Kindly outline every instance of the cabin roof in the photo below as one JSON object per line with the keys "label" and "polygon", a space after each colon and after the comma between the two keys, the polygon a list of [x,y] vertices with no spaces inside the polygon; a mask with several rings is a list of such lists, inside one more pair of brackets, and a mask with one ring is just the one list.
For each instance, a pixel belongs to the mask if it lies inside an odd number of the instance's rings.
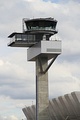
{"label": "cabin roof", "polygon": [[23,20],[26,22],[29,22],[32,21],[30,22],[34,21],[32,22],[37,21],[48,21],[57,22],[57,20],[54,20],[56,19],[49,17],[51,18],[39,18],[27,19],[24,18]]}
{"label": "cabin roof", "polygon": [[9,38],[11,38],[17,34],[21,34],[19,35],[24,34],[26,33],[22,33],[15,32],[11,33],[8,37]]}

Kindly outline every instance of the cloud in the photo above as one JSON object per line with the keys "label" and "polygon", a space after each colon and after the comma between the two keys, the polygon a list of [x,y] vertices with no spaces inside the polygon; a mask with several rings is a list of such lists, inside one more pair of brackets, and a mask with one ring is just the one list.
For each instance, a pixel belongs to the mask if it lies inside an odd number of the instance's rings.
{"label": "cloud", "polygon": [[[19,64],[17,65],[13,63],[13,64],[9,62],[0,60],[0,87],[1,85],[0,90],[0,94],[3,95],[9,96],[13,98],[21,98],[21,99],[30,97],[30,98],[34,97],[34,95],[33,90],[35,93],[35,84],[34,86],[35,82],[33,80],[34,76],[33,73],[30,73],[29,68],[27,71],[26,68],[27,66],[23,68],[18,66],[20,65]],[[28,94],[26,96],[26,93],[30,93]],[[33,78],[32,77],[33,75]],[[33,82],[30,82],[31,81]]]}
{"label": "cloud", "polygon": [[79,64],[75,62],[74,64],[72,63],[70,63],[66,61],[62,63],[59,63],[55,62],[54,65],[52,65],[49,71],[49,88],[50,98],[57,97],[61,95],[63,95],[69,93],[73,91],[80,91],[80,75],[79,77],[77,70],[78,72],[80,68],[78,66]]}
{"label": "cloud", "polygon": [[[2,116],[4,116],[6,112],[6,117],[1,117],[2,120],[8,119],[15,119],[15,120],[20,117],[12,114],[13,113],[18,115],[21,109],[25,105],[29,105],[33,103],[29,100],[35,98],[35,72],[36,74],[35,67],[35,63],[29,62],[27,62],[27,48],[11,48],[6,46],[9,41],[7,38],[8,35],[15,31],[21,32],[22,30],[22,18],[50,17],[53,17],[58,20],[58,22],[57,26],[59,39],[63,40],[62,41],[62,54],[59,56],[51,67],[49,71],[49,88],[50,98],[56,97],[63,94],[78,90],[80,91],[80,72],[79,74],[80,68],[80,40],[79,42],[80,36],[80,7],[80,3],[73,0],[63,1],[56,2],[48,0],[49,1],[37,0],[8,0],[8,4],[6,0],[1,0],[0,3],[0,15],[1,13],[0,20],[0,95],[5,99],[0,98],[0,103],[2,100],[3,104],[6,99],[6,103],[2,106],[0,107],[2,112],[2,108],[3,110]],[[57,36],[53,37],[55,38],[56,37],[57,39]],[[15,108],[14,112],[12,109],[14,109]]]}
{"label": "cloud", "polygon": [[[59,64],[57,63],[55,68],[53,64],[53,69],[51,69],[52,71],[60,68],[60,71],[65,71],[63,72],[60,73],[58,70],[58,75],[61,75],[61,78],[66,79],[71,77],[67,75],[70,72],[65,72],[67,67],[64,68],[64,61],[68,61],[67,65],[69,64],[71,67],[71,62],[73,62],[72,64],[73,69],[75,68],[74,64],[76,60],[79,64],[79,59],[80,49],[79,42],[80,34],[79,36],[80,31],[80,27],[79,20],[80,12],[79,14],[80,4],[78,3],[73,1],[69,1],[65,4],[61,3],[63,2],[56,3],[49,1],[46,2],[41,0],[34,1],[28,0],[23,1],[23,0],[18,1],[18,0],[13,2],[13,0],[9,1],[9,4],[7,5],[4,0],[0,3],[1,6],[0,11],[1,13],[2,11],[3,15],[1,18],[1,23],[0,21],[1,27],[0,32],[2,35],[2,39],[4,35],[6,38],[8,35],[9,34],[15,30],[17,31],[21,30],[21,25],[22,25],[21,21],[23,17],[28,17],[32,18],[33,16],[36,17],[50,17],[50,16],[55,18],[58,20],[58,24],[57,28],[59,29],[59,36],[62,41],[62,54],[58,59]],[[30,98],[35,96],[35,64],[33,63],[27,62],[26,55],[26,48],[25,50],[20,48],[11,48],[7,47],[7,41],[4,41],[2,45],[1,50],[5,49],[3,50],[5,51],[0,54],[2,54],[0,58],[0,84],[1,86],[0,91],[1,96],[3,94],[7,96],[9,96],[13,98],[22,98],[20,99],[26,98]],[[29,91],[29,97],[28,94],[26,96],[26,91]],[[77,70],[74,73],[78,75]],[[70,71],[72,73],[70,67],[68,71]],[[62,67],[59,66],[60,62]],[[52,75],[50,79],[54,78],[53,77]],[[78,61],[76,58],[78,55]],[[72,74],[73,78],[76,77],[73,75]],[[56,78],[57,80],[60,78]],[[78,64],[75,65],[78,66]],[[0,40],[2,43],[1,39]],[[64,75],[65,77],[62,76]],[[74,8],[75,6],[75,10]],[[16,13],[15,11],[16,9]],[[17,89],[17,93],[16,91]],[[33,92],[34,90],[34,94]]]}
{"label": "cloud", "polygon": [[0,112],[1,110],[0,115],[0,120],[19,120],[18,118],[18,114],[16,115],[12,115],[14,114],[10,112],[12,111],[13,113],[15,110],[15,105],[13,104],[13,100],[8,97],[2,96],[0,96]]}
{"label": "cloud", "polygon": [[11,120],[18,120],[18,118],[13,115],[8,118],[6,119]]}
{"label": "cloud", "polygon": [[8,117],[4,116],[5,117],[0,116],[0,120],[19,120],[16,116],[12,115]]}
{"label": "cloud", "polygon": [[4,96],[1,96],[0,94],[0,120],[19,120],[23,118],[24,119],[25,119],[24,115],[21,109],[27,105],[28,106],[34,104],[35,104],[35,100],[33,99],[27,99],[29,100],[25,99],[27,100],[23,99],[13,99],[7,96],[8,97]]}
{"label": "cloud", "polygon": [[27,2],[35,2],[40,0],[24,0]]}

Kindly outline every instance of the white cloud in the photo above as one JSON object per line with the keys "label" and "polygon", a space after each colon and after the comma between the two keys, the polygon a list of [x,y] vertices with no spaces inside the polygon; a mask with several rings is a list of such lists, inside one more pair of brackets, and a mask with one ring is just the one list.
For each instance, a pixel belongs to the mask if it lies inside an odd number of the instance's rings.
{"label": "white cloud", "polygon": [[19,119],[25,118],[25,117],[21,109],[26,106],[31,106],[29,105],[35,104],[35,100],[33,99],[25,99],[27,100],[23,99],[14,99],[16,100],[9,98],[11,97],[6,96],[8,97],[4,96],[0,96],[0,120],[21,120]]}
{"label": "white cloud", "polygon": [[16,116],[12,115],[8,117],[6,117],[6,116],[1,119],[3,120],[19,120]]}
{"label": "white cloud", "polygon": [[[0,83],[1,87],[0,88],[0,94],[2,95],[6,95],[7,97],[7,95],[12,97],[13,98],[26,98],[31,97],[29,98],[35,97],[34,94],[35,90],[34,86],[35,88],[35,83],[34,78],[35,80],[35,74],[34,76],[35,72],[33,75],[33,70],[35,69],[30,70],[29,71],[30,67],[28,64],[25,66],[24,67],[20,66],[19,67],[19,63],[17,64],[13,63],[15,62],[11,63],[8,61],[6,61],[0,60],[0,66],[1,64],[0,69],[0,80],[1,78]],[[19,55],[18,53],[18,57],[19,59]],[[28,67],[28,69],[25,68]],[[26,94],[27,92],[27,96]],[[28,94],[29,92],[29,96]]]}
{"label": "white cloud", "polygon": [[54,63],[49,71],[49,88],[50,98],[57,97],[61,95],[63,95],[69,93],[73,91],[80,91],[80,76],[77,75],[77,71],[78,71],[80,70],[79,65],[80,67],[80,64],[75,62],[76,63],[70,63],[66,61],[65,62],[59,63],[56,62]]}
{"label": "white cloud", "polygon": [[39,0],[26,0],[24,1],[31,2],[35,2]]}
{"label": "white cloud", "polygon": [[4,116],[5,117],[0,116],[0,120],[19,120],[16,116],[12,115],[8,117]]}
{"label": "white cloud", "polygon": [[7,116],[6,120],[20,120],[18,118],[13,115],[12,115],[8,117]]}
{"label": "white cloud", "polygon": [[1,59],[0,61],[0,65],[1,67],[4,63]]}

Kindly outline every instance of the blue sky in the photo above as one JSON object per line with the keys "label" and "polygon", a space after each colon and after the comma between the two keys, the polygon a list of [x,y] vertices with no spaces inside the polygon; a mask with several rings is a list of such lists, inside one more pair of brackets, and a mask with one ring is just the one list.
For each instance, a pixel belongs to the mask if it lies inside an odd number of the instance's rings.
{"label": "blue sky", "polygon": [[51,1],[53,3],[65,3],[69,1],[70,0],[42,0],[46,2]]}
{"label": "blue sky", "polygon": [[9,35],[13,32],[15,31],[20,32],[22,31],[22,19],[24,18],[49,17],[54,17],[58,22],[57,26],[58,32],[58,36],[57,34],[56,38],[62,40],[62,54],[59,56],[51,67],[49,71],[49,99],[69,93],[73,91],[80,91],[80,39],[80,5],[79,1],[72,0],[61,2],[61,0],[52,2],[48,1],[38,0],[8,0],[8,4],[6,0],[0,0],[0,15],[1,13],[0,20],[0,120],[20,120],[21,118],[25,118],[25,117],[21,110],[24,106],[32,105],[32,100],[35,105],[35,63],[29,62],[27,60],[27,48],[12,48],[7,46],[9,39],[6,37]]}
{"label": "blue sky", "polygon": [[68,3],[69,1],[80,2],[79,0],[42,0],[47,2],[50,1],[54,3]]}
{"label": "blue sky", "polygon": [[42,0],[47,2],[48,1],[55,2],[55,3],[59,1],[60,0]]}
{"label": "blue sky", "polygon": [[58,0],[43,0],[47,2],[48,1],[55,2],[55,3],[60,1]]}

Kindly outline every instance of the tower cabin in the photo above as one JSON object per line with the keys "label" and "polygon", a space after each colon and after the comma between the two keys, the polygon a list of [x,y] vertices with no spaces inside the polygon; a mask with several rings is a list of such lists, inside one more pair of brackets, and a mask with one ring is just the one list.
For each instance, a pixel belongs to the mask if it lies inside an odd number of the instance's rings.
{"label": "tower cabin", "polygon": [[49,36],[50,37],[55,34],[57,34],[56,28],[57,22],[57,21],[53,19],[55,18],[37,18],[35,19],[23,19],[23,31],[24,32],[20,33],[15,32],[9,35],[8,38],[10,38],[10,43],[9,41],[8,46],[15,47],[30,47],[42,40],[49,40]]}

